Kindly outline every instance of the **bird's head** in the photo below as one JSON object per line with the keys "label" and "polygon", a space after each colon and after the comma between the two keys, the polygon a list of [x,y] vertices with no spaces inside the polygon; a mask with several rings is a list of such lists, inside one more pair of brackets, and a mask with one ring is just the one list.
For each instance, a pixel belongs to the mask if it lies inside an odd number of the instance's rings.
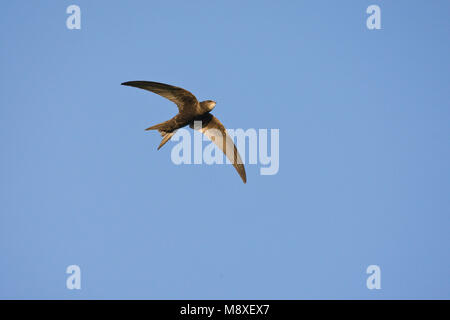
{"label": "bird's head", "polygon": [[202,107],[209,112],[214,109],[214,108],[216,104],[216,102],[211,100],[207,100],[202,102],[201,103]]}

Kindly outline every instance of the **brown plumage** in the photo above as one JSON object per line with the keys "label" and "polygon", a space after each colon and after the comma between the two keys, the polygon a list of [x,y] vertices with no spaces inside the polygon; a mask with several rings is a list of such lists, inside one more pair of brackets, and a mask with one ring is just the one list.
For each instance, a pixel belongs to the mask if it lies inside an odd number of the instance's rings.
{"label": "brown plumage", "polygon": [[[180,112],[171,119],[148,128],[145,130],[157,130],[162,134],[163,138],[158,148],[158,150],[174,135],[177,129],[184,127],[188,125],[193,129],[197,129],[217,145],[224,153],[233,165],[245,184],[246,182],[246,174],[244,165],[233,141],[227,133],[225,128],[217,118],[213,116],[210,112],[215,106],[216,102],[209,100],[199,102],[193,94],[186,90],[181,88],[157,82],[141,81],[131,81],[122,83],[122,85],[130,86],[148,90],[164,97],[176,104]],[[194,128],[194,121],[202,121],[202,128]]]}

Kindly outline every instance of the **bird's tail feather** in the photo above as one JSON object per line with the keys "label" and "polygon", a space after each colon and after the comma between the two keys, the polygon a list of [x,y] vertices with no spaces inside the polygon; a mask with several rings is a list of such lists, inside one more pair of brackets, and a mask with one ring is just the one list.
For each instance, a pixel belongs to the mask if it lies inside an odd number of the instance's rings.
{"label": "bird's tail feather", "polygon": [[171,129],[169,124],[171,120],[161,123],[157,124],[146,129],[147,130],[156,130],[160,133],[163,138],[159,146],[158,145],[158,150],[165,144],[169,141],[171,137],[175,134],[176,130]]}
{"label": "bird's tail feather", "polygon": [[166,144],[175,133],[175,131],[171,132],[166,132],[159,130],[158,130],[161,134],[163,137],[163,138],[160,144],[157,149],[158,150],[165,144]]}
{"label": "bird's tail feather", "polygon": [[147,130],[145,131],[152,130],[158,130],[163,128],[166,124],[166,122],[164,122],[159,124],[158,124],[150,127],[144,130]]}

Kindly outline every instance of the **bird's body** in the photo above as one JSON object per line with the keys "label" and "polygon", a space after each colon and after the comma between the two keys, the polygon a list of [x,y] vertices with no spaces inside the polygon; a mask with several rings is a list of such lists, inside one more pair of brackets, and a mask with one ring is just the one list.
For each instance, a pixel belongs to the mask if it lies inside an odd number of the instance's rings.
{"label": "bird's body", "polygon": [[[209,112],[214,109],[216,102],[209,100],[199,102],[193,94],[186,90],[181,88],[157,82],[143,81],[129,81],[121,84],[123,85],[135,87],[150,91],[162,96],[175,103],[179,109],[179,113],[169,120],[145,129],[148,130],[157,130],[162,134],[163,138],[158,148],[158,150],[175,134],[176,130],[188,125],[204,134],[222,150],[236,169],[245,184],[246,178],[245,168],[235,145],[230,137],[226,132],[225,128],[216,117]],[[196,121],[201,121],[202,125],[199,129],[194,126]]]}

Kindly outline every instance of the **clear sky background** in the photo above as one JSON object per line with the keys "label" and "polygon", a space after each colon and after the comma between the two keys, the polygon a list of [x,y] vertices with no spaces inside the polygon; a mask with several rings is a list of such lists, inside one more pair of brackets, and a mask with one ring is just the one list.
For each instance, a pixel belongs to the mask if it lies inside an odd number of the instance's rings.
{"label": "clear sky background", "polygon": [[[450,298],[450,138],[450,1],[204,1],[159,1],[2,1],[0,5],[0,148],[0,298],[115,299],[341,299]],[[178,111],[172,103],[152,93],[119,84],[131,80],[151,80],[173,84],[190,90],[201,100],[212,99],[218,102],[213,113],[229,128],[280,128],[280,170],[276,176],[260,176],[260,165],[246,165],[248,182],[245,186],[230,165],[174,165],[170,159],[172,141],[157,152],[160,135],[143,129],[172,117]],[[66,267],[73,264],[81,266],[82,290],[66,290]],[[382,30],[366,29],[366,8],[373,3],[381,7]],[[66,29],[66,8],[73,3],[81,7],[81,30]],[[373,264],[381,266],[381,290],[366,289],[366,268]]]}

